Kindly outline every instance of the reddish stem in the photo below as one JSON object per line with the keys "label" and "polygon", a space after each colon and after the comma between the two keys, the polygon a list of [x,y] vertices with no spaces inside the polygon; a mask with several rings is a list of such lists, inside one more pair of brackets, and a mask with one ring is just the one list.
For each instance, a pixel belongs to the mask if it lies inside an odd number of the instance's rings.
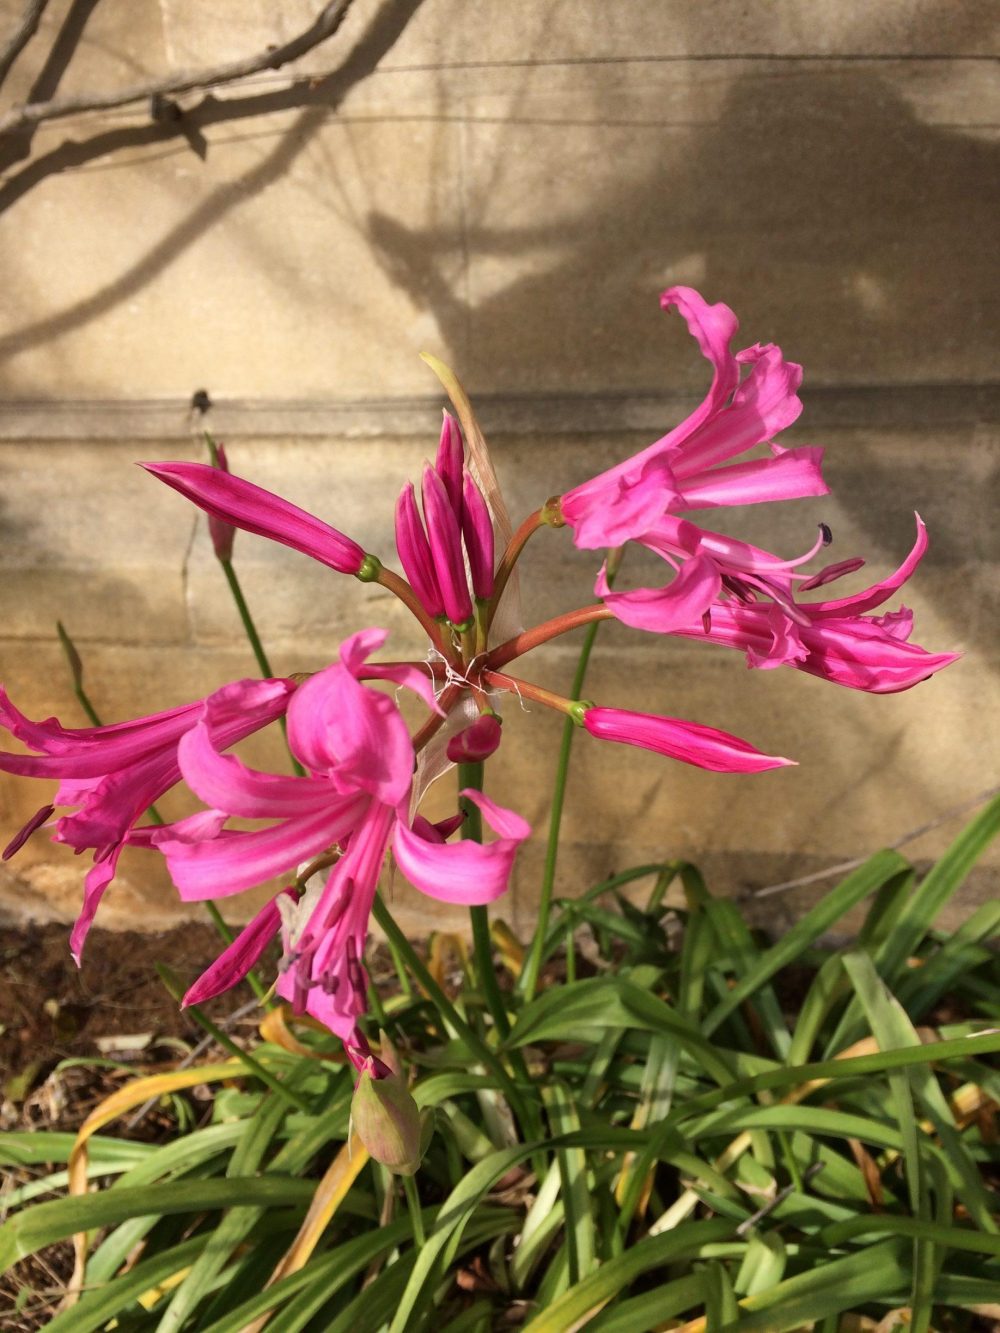
{"label": "reddish stem", "polygon": [[552,708],[566,715],[570,715],[571,706],[575,702],[537,685],[506,674],[487,670],[482,673],[483,680],[496,688],[510,692]]}
{"label": "reddish stem", "polygon": [[495,574],[493,591],[490,600],[487,623],[491,622],[517,560],[530,537],[543,525],[543,509],[540,508],[528,516],[521,524],[510,540]]}
{"label": "reddish stem", "polygon": [[486,655],[485,668],[490,671],[497,669],[552,638],[592,622],[612,617],[612,611],[603,603],[597,603],[541,623],[499,645]]}
{"label": "reddish stem", "polygon": [[454,665],[456,660],[450,646],[445,644],[438,625],[422,605],[408,582],[383,566],[379,570],[376,582],[391,592],[408,608],[424,629],[436,649]]}

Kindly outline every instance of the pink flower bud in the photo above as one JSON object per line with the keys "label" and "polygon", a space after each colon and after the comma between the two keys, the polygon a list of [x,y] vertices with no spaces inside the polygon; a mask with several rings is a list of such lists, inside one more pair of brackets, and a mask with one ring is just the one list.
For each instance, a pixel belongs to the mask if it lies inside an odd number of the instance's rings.
{"label": "pink flower bud", "polygon": [[465,627],[472,621],[473,609],[466,576],[459,523],[442,480],[430,466],[425,466],[422,484],[423,509],[434,569],[441,592],[447,617],[454,625]]}
{"label": "pink flower bud", "polygon": [[[216,557],[220,562],[229,562],[232,558],[233,547],[236,530],[234,526],[210,511],[207,516],[209,533]],[[230,472],[224,446],[218,443],[215,447],[215,458],[214,465],[220,471],[228,474]]]}
{"label": "pink flower bud", "polygon": [[462,486],[464,463],[464,446],[458,422],[445,410],[435,467],[437,474],[441,478],[456,516],[461,520],[463,503],[462,496]]}
{"label": "pink flower bud", "polygon": [[421,603],[432,617],[443,616],[444,605],[435,572],[431,552],[418,511],[412,484],[408,482],[403,488],[397,501],[395,521],[396,548],[405,574]]}
{"label": "pink flower bud", "polygon": [[467,473],[464,479],[464,503],[462,517],[462,526],[471,575],[473,590],[477,598],[486,599],[492,595],[494,587],[494,534],[492,520],[485,499],[471,475]]}
{"label": "pink flower bud", "polygon": [[764,755],[744,740],[718,729],[687,721],[611,708],[587,707],[583,714],[583,725],[590,734],[596,737],[642,747],[695,766],[719,772],[755,772],[788,765],[794,762],[784,758]]}
{"label": "pink flower bud", "polygon": [[448,759],[455,763],[479,762],[487,758],[495,752],[501,742],[501,719],[494,714],[488,713],[482,715],[474,722],[449,740],[446,751]]}

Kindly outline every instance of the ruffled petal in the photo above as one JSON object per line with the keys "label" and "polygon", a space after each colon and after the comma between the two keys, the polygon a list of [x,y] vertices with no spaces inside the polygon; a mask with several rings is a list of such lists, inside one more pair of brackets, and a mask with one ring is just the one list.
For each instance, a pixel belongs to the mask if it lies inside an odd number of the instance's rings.
{"label": "ruffled petal", "polygon": [[564,495],[561,501],[561,513],[573,530],[575,546],[584,550],[618,546],[643,534],[679,495],[669,458],[663,452],[652,456],[641,455]]}
{"label": "ruffled petal", "polygon": [[677,460],[676,471],[679,478],[684,478],[713,466],[772,438],[793,423],[802,412],[802,404],[796,393],[802,381],[802,366],[784,360],[780,348],[773,345],[757,346],[737,354],[736,360],[742,364],[752,363],[751,372],[736,389],[731,403],[687,441]]}
{"label": "ruffled petal", "polygon": [[97,862],[85,877],[83,905],[70,935],[70,951],[75,963],[80,966],[82,953],[86,939],[103,896],[115,875],[118,861],[122,848],[122,844],[116,844],[105,857]]}
{"label": "ruffled petal", "polygon": [[466,790],[460,794],[478,806],[491,826],[500,836],[497,841],[487,844],[465,841],[455,844],[429,842],[399,821],[396,826],[393,848],[397,863],[402,872],[415,887],[435,899],[463,905],[481,905],[493,901],[506,891],[517,849],[530,834],[530,826],[515,812],[500,806],[478,791]]}
{"label": "ruffled petal", "polygon": [[336,664],[311,677],[298,690],[289,709],[289,739],[293,753],[310,771],[329,774],[343,790],[352,785],[365,791],[387,804],[395,805],[409,788],[413,769],[413,747],[406,724],[392,698],[361,684],[344,664]]}

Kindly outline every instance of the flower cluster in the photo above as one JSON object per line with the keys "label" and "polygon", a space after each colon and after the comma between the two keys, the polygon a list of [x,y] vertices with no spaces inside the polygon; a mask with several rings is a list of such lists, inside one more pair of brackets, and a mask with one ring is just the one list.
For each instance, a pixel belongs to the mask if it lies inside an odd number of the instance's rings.
{"label": "flower cluster", "polygon": [[[801,370],[771,344],[731,350],[738,324],[732,311],[680,286],[663,293],[662,304],[679,310],[713,370],[708,395],[686,420],[637,455],[541,506],[512,532],[482,439],[462,394],[454,394],[465,430],[446,412],[435,464],[424,468],[419,497],[407,482],[396,504],[396,548],[405,579],[330,525],[221,467],[175,461],[142,465],[209,515],[215,552],[228,563],[235,528],[281,542],[339,572],[382,585],[401,599],[428,633],[429,655],[422,661],[372,661],[387,637],[383,629],[367,628],[344,641],[334,662],[304,679],[240,680],[182,708],[109,727],[66,729],[54,719],[31,723],[0,690],[0,723],[33,754],[0,754],[0,769],[27,776],[59,779],[58,792],[10,843],[9,856],[62,805],[72,811],[53,821],[54,839],[94,853],[71,946],[76,957],[125,844],[154,849],[164,857],[179,894],[187,901],[220,898],[278,878],[284,886],[189,991],[188,1003],[209,998],[243,978],[279,931],[284,945],[277,991],[337,1033],[355,1067],[378,1080],[391,1072],[371,1053],[360,1025],[368,984],[362,961],[372,902],[389,850],[402,874],[423,893],[449,902],[483,906],[506,891],[518,847],[531,830],[520,816],[472,788],[463,792],[498,836],[490,844],[450,840],[462,816],[432,826],[418,811],[426,787],[452,765],[480,762],[501,744],[500,701],[510,692],[559,710],[596,738],[642,747],[715,772],[753,773],[791,763],[711,726],[568,699],[510,673],[509,665],[538,645],[591,621],[612,617],[638,629],[741,648],[751,668],[790,667],[872,693],[906,689],[955,660],[908,642],[913,619],[906,609],[871,616],[908,579],[927,547],[920,518],[914,549],[893,576],[837,600],[802,600],[802,596],[860,568],[853,558],[808,573],[805,568],[830,540],[825,526],[811,549],[789,561],[694,523],[690,511],[824,494],[820,448],[782,448],[774,438],[798,417]],[[596,577],[596,601],[524,631],[517,623],[514,568],[526,541],[540,528],[569,528],[578,548],[618,548],[635,541],[664,559],[665,585],[614,592],[605,566]],[[281,718],[300,777],[254,771],[228,750],[241,739]],[[182,780],[206,808],[165,827],[141,821],[150,804]],[[394,699],[372,681],[410,689],[427,707],[426,721],[412,736]],[[234,818],[261,821],[253,830],[230,827]]]}

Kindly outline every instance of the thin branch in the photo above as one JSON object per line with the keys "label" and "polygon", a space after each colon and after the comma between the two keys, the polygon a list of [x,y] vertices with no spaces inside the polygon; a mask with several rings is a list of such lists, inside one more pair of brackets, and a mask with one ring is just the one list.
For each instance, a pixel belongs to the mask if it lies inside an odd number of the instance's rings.
{"label": "thin branch", "polygon": [[2,84],[17,58],[36,32],[43,12],[48,4],[48,0],[27,0],[21,20],[0,54],[0,86]]}
{"label": "thin branch", "polygon": [[303,55],[337,32],[354,0],[331,0],[307,30],[282,45],[271,47],[251,57],[200,70],[181,72],[160,80],[131,86],[114,93],[86,93],[15,107],[0,120],[0,134],[7,134],[51,120],[89,111],[104,110],[236,81],[266,69],[277,69]]}
{"label": "thin branch", "polygon": [[[909,832],[888,845],[889,849],[896,850],[957,817],[967,813],[1000,793],[1000,786],[992,786],[964,803],[949,809],[934,819]],[[762,898],[817,882],[832,877],[847,873],[863,865],[869,858],[865,856],[838,863],[816,872],[755,891],[749,897]]]}

